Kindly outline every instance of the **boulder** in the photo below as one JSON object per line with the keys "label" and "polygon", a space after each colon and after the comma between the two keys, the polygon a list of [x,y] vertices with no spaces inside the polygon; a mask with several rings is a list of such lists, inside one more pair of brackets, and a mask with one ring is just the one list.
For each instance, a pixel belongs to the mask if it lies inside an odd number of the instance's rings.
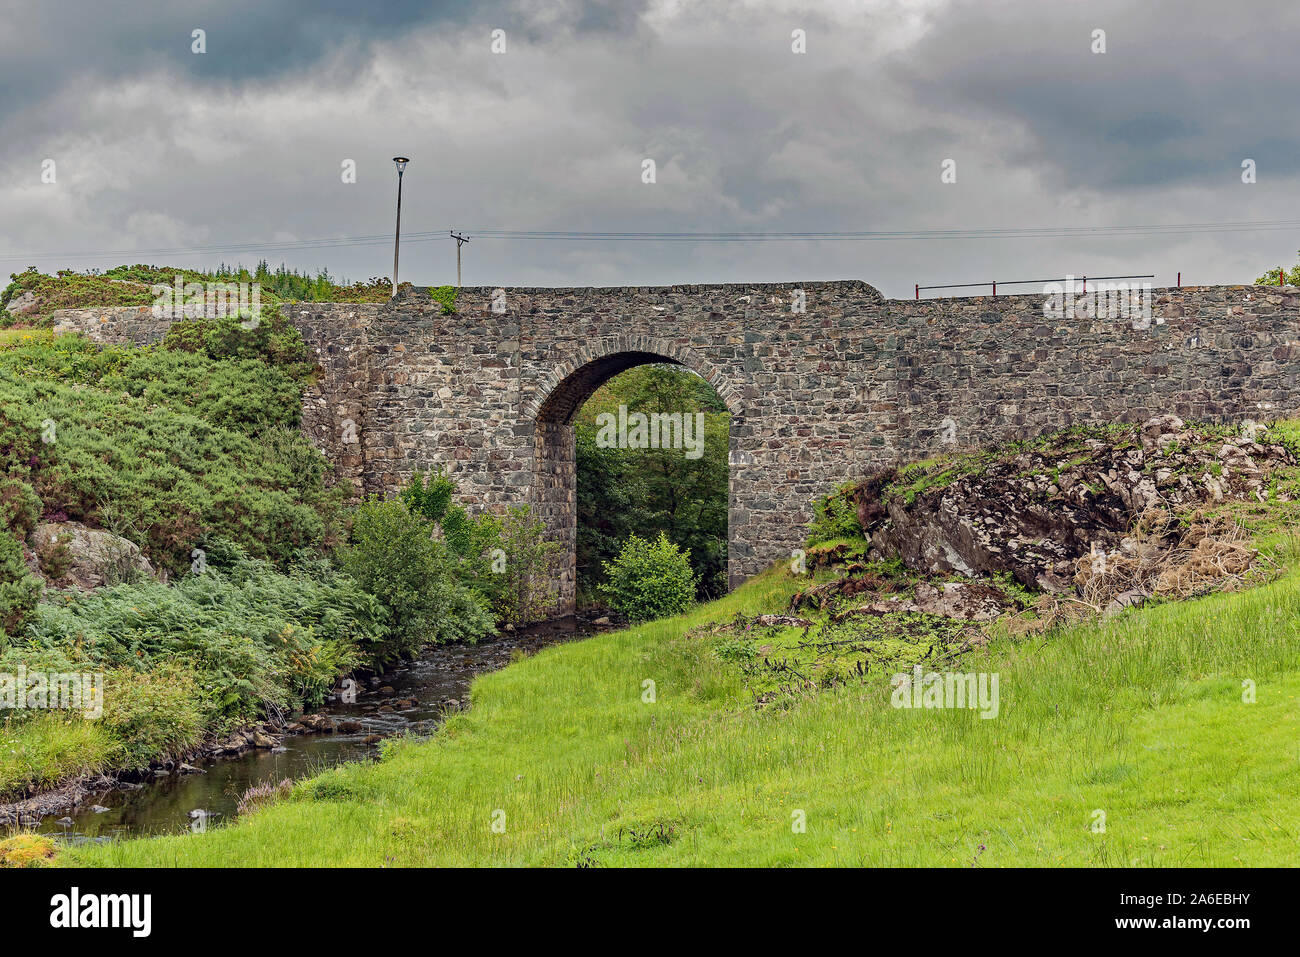
{"label": "boulder", "polygon": [[49,578],[54,584],[71,585],[84,590],[156,576],[153,567],[137,545],[125,538],[103,530],[90,528],[78,522],[44,522],[37,525],[29,539],[32,547],[42,558],[42,565],[48,575],[55,570],[60,573],[57,578]]}
{"label": "boulder", "polygon": [[36,311],[40,305],[38,299],[32,291],[26,290],[19,296],[13,298],[6,306],[6,311],[10,317],[20,317]]}

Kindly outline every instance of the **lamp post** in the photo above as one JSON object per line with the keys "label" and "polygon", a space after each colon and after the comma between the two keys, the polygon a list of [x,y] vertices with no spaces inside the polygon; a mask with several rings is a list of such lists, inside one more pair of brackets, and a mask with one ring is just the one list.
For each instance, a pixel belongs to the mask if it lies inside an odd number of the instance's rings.
{"label": "lamp post", "polygon": [[400,238],[401,192],[403,171],[410,160],[406,157],[399,156],[393,158],[398,174],[399,184],[397,198],[396,232],[395,239],[392,296],[396,298],[398,287],[398,274]]}

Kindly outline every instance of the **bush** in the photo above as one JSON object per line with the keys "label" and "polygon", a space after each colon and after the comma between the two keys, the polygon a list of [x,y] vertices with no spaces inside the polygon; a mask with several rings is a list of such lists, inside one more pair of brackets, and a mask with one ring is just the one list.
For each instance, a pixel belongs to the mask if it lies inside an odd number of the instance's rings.
{"label": "bush", "polygon": [[853,506],[849,503],[846,493],[853,488],[852,482],[842,486],[835,492],[814,501],[814,520],[810,523],[807,545],[814,545],[843,538],[862,538],[863,530]]}
{"label": "bush", "polygon": [[255,326],[247,328],[243,319],[235,315],[212,318],[183,319],[172,324],[163,338],[162,349],[198,353],[214,360],[255,359],[275,365],[291,366],[300,375],[307,370],[301,367],[308,357],[306,346],[297,330],[281,314],[277,305],[264,305]]}
{"label": "bush", "polygon": [[145,400],[151,405],[166,404],[194,411],[215,425],[257,437],[273,426],[296,428],[301,417],[301,385],[283,369],[252,358],[215,361],[204,356],[179,351],[149,350],[138,352],[121,371],[104,377],[100,385],[107,391],[121,391]]}
{"label": "bush", "polygon": [[207,715],[195,673],[183,664],[172,661],[160,663],[154,670],[142,674],[133,669],[117,668],[106,675],[104,710],[101,720],[119,744],[118,763],[126,767],[141,768],[156,759],[178,758],[200,742]]}
{"label": "bush", "polygon": [[404,501],[371,497],[354,511],[351,544],[342,554],[341,566],[383,606],[389,636],[375,655],[379,664],[410,656],[426,643],[477,639],[493,632],[494,622],[484,602],[456,579],[455,563],[445,546],[434,538],[434,526],[412,512]]}
{"label": "bush", "polygon": [[416,472],[402,489],[399,496],[412,515],[431,522],[441,522],[450,506],[452,496],[455,491],[455,483],[447,476],[440,471],[428,474],[427,481],[424,473]]}
{"label": "bush", "polygon": [[42,503],[32,487],[27,483],[11,477],[0,478],[0,531],[7,529],[13,532],[19,539],[25,539],[35,527],[41,515]]}
{"label": "bush", "polygon": [[0,632],[11,635],[18,634],[36,607],[42,591],[42,582],[30,573],[25,563],[21,545],[13,536],[0,530]]}
{"label": "bush", "polygon": [[627,539],[615,561],[603,563],[607,581],[598,587],[613,608],[633,622],[643,622],[681,613],[692,603],[696,587],[695,574],[691,569],[689,552],[683,552],[662,533],[653,543],[633,535]]}
{"label": "bush", "polygon": [[541,620],[554,607],[557,588],[555,581],[555,557],[560,545],[545,540],[545,524],[532,517],[528,506],[514,507],[501,517],[488,512],[471,516],[464,507],[452,501],[456,488],[454,481],[440,471],[427,475],[415,473],[398,496],[413,516],[436,525],[453,562],[453,574],[458,582],[484,598],[499,620],[518,625]]}
{"label": "bush", "polygon": [[502,619],[518,625],[527,624],[544,619],[554,607],[558,590],[556,560],[560,547],[559,543],[545,539],[545,524],[533,516],[528,506],[511,508],[499,522],[500,545],[504,554],[504,572],[494,575],[502,584],[495,604]]}

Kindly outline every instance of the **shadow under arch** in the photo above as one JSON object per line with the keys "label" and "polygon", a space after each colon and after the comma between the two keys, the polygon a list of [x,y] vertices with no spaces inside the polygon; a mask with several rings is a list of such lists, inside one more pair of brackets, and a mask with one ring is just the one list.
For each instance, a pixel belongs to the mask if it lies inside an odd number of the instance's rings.
{"label": "shadow under arch", "polygon": [[[539,382],[535,395],[522,406],[523,420],[532,423],[534,436],[533,468],[529,499],[534,514],[545,523],[548,538],[561,544],[557,615],[573,614],[576,600],[577,480],[575,418],[585,402],[605,381],[630,368],[656,362],[683,366],[704,378],[721,398],[732,418],[728,447],[736,455],[737,425],[743,421],[745,406],[741,395],[713,365],[688,348],[669,342],[641,337],[589,344],[561,361]],[[730,537],[731,517],[736,507],[734,470],[730,470],[728,524]]]}

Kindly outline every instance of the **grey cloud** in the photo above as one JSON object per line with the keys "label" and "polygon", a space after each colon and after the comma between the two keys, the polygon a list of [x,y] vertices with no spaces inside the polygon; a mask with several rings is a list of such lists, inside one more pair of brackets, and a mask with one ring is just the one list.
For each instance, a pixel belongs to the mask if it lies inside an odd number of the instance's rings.
{"label": "grey cloud", "polygon": [[[404,198],[404,276],[424,283],[454,279],[454,245],[445,241],[416,243],[413,233],[462,226],[603,230],[841,230],[1274,219],[1286,215],[1298,155],[1284,104],[1297,70],[1281,28],[1240,33],[1240,14],[1199,4],[1065,5],[1019,2],[937,5],[922,28],[886,37],[904,7],[808,17],[793,7],[709,4],[669,15],[659,3],[370,4],[199,5],[158,16],[153,5],[123,5],[117,20],[24,14],[26,71],[0,56],[0,75],[29,85],[0,127],[0,252],[125,248],[376,234],[390,231],[395,180],[389,156],[411,154]],[[467,283],[560,285],[862,278],[895,295],[910,294],[912,283],[1150,270],[1200,281],[1246,280],[1300,246],[1288,233],[1131,239],[751,245],[512,243],[477,237],[465,251]],[[378,244],[266,255],[272,260],[358,278],[389,272],[392,248]],[[188,265],[259,258],[257,251],[146,258]],[[188,32],[212,9],[207,60],[188,54]],[[32,187],[40,158],[59,155],[60,186]],[[1247,19],[1282,27],[1298,18],[1281,2]],[[488,53],[488,29],[508,29],[512,52],[501,58]],[[1241,186],[1238,163],[1247,155],[1260,162],[1260,184]],[[1109,53],[1093,58],[1086,47],[1093,26],[1107,28]],[[122,256],[36,263],[44,268],[115,264]],[[660,182],[646,187],[638,178],[642,157],[657,159]],[[939,184],[939,161],[958,157],[958,185]],[[793,26],[809,29],[809,54],[789,53]],[[357,184],[341,186],[338,171],[344,157],[360,164]],[[216,53],[233,36],[248,39],[236,58]],[[178,52],[159,53],[157,36],[176,32]]]}

